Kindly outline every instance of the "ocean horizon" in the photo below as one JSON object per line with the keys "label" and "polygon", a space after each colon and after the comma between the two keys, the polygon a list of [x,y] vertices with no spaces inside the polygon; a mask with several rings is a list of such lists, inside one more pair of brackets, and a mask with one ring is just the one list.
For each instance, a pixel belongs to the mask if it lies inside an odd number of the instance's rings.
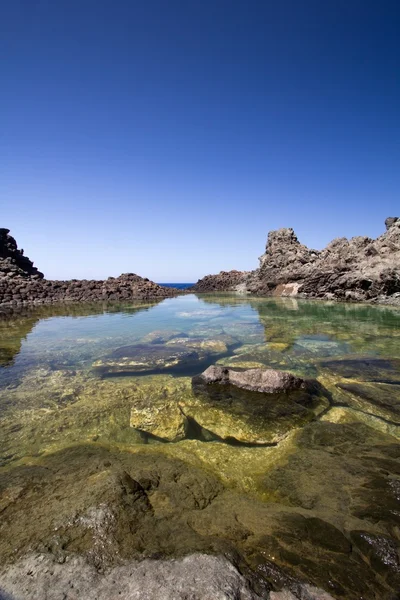
{"label": "ocean horizon", "polygon": [[196,284],[194,283],[160,283],[158,284],[164,287],[170,287],[180,289],[186,289]]}

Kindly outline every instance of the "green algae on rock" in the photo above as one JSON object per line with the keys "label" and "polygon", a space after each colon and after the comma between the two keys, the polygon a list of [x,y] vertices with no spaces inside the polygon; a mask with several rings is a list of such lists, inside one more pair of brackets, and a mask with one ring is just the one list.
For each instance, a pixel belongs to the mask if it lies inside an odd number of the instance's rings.
{"label": "green algae on rock", "polygon": [[400,384],[400,360],[389,358],[380,358],[366,357],[360,358],[348,358],[340,360],[333,360],[323,361],[320,363],[321,367],[330,370],[343,377],[355,379],[361,381],[383,383],[395,383]]}
{"label": "green algae on rock", "polygon": [[[349,393],[349,406],[357,404],[364,411],[391,421],[396,425],[400,425],[400,384],[386,384],[353,383],[341,382],[336,385],[342,390]],[[352,400],[355,396],[356,400]]]}
{"label": "green algae on rock", "polygon": [[[203,376],[193,378],[193,389],[195,398],[187,400],[182,407],[184,414],[192,418],[202,427],[216,434],[219,438],[236,442],[255,444],[277,443],[293,428],[301,426],[315,418],[316,414],[321,412],[329,406],[329,400],[320,386],[310,383],[302,387],[301,381],[293,376],[294,388],[287,390],[280,387],[275,393],[262,393],[241,388],[231,384],[207,383]],[[236,372],[220,367],[212,367],[221,371]],[[242,373],[262,372],[261,370],[250,370]]]}
{"label": "green algae on rock", "polygon": [[[61,562],[71,554],[83,554],[96,568],[108,569],[124,560],[145,557],[177,557],[196,552],[235,554],[241,568],[257,575],[268,589],[295,589],[304,581],[329,591],[336,599],[357,600],[361,595],[389,600],[400,580],[394,550],[398,543],[396,528],[384,525],[380,511],[385,511],[387,496],[376,503],[374,496],[377,487],[365,484],[374,470],[374,460],[379,465],[384,462],[389,482],[396,476],[393,445],[390,437],[373,433],[366,436],[367,428],[311,424],[305,436],[299,433],[282,458],[283,464],[299,450],[321,454],[320,469],[329,456],[345,456],[346,460],[337,472],[332,461],[324,464],[330,469],[331,484],[326,491],[321,485],[318,493],[331,495],[334,488],[337,509],[328,511],[321,501],[312,508],[284,501],[269,503],[230,489],[212,471],[212,464],[200,468],[179,458],[180,445],[143,446],[132,452],[114,451],[95,444],[77,446],[38,459],[25,467],[9,470],[2,479],[1,496],[19,489],[4,509],[0,532],[0,556],[3,564],[10,559],[11,548],[15,558],[22,556],[26,547],[42,552],[51,552]],[[297,476],[310,478],[312,466],[309,453],[296,465]],[[351,446],[349,442],[356,438],[358,455],[350,459]],[[360,520],[361,506],[366,511],[370,505],[369,518]],[[381,556],[392,557],[384,572]],[[289,489],[291,480],[280,479],[282,489]],[[273,478],[277,468],[271,462],[268,467]],[[353,495],[348,497],[347,485],[352,485]],[[372,548],[361,546],[371,540]],[[231,448],[233,454],[242,449]]]}

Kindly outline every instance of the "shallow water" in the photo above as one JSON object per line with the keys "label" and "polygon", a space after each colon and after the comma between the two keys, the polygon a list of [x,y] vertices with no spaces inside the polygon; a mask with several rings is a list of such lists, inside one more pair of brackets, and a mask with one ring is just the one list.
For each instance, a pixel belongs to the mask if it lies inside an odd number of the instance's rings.
{"label": "shallow water", "polygon": [[[163,335],[185,339],[228,341],[227,351],[223,352],[226,364],[258,362],[270,367],[277,366],[285,367],[304,375],[320,376],[323,370],[321,366],[328,357],[360,359],[367,357],[400,358],[400,310],[391,308],[316,302],[291,299],[248,299],[232,296],[212,295],[202,296],[188,295],[154,304],[142,303],[103,307],[99,306],[43,307],[0,321],[0,388],[39,368],[53,370],[72,369],[79,373],[89,373],[95,361],[106,357],[119,348],[141,343],[147,345],[150,351],[163,342]],[[182,363],[180,374],[193,376],[201,370],[195,360],[192,364]],[[205,355],[205,364],[212,364],[221,358]],[[164,369],[152,369],[152,373],[174,373],[174,368]],[[153,332],[158,332],[159,338],[147,339]],[[144,374],[148,371],[139,372],[132,368],[131,374]],[[357,377],[356,363],[352,374]]]}
{"label": "shallow water", "polygon": [[[1,462],[0,509],[7,517],[0,529],[0,558],[7,559],[11,543],[21,553],[54,535],[54,520],[60,511],[71,529],[77,525],[70,515],[96,504],[98,480],[91,491],[94,456],[110,453],[104,464],[116,462],[133,476],[150,481],[158,468],[158,481],[174,470],[163,492],[150,487],[147,493],[158,525],[167,517],[170,529],[153,535],[152,552],[171,555],[212,548],[218,543],[231,544],[252,569],[262,569],[268,584],[272,585],[271,555],[287,576],[294,575],[329,589],[337,598],[388,597],[400,567],[391,553],[393,568],[384,570],[371,555],[383,551],[384,542],[374,542],[365,550],[365,535],[383,537],[395,547],[400,538],[400,474],[398,446],[400,430],[400,311],[394,308],[281,299],[248,298],[231,295],[187,295],[157,303],[40,307],[0,320],[0,416]],[[190,379],[213,363],[238,368],[278,368],[319,383],[312,395],[276,395],[274,399],[232,389],[195,389]],[[39,525],[25,522],[31,506],[40,512],[39,469],[43,469],[48,511]],[[146,554],[146,543],[124,541],[122,555]],[[203,517],[188,515],[187,488],[195,495]],[[65,498],[59,490],[60,481],[70,487],[80,480],[81,491]],[[76,535],[67,550],[83,552],[87,543],[76,542]],[[330,548],[327,539],[334,535],[328,526],[338,532],[338,548]],[[181,533],[183,516],[190,525],[190,535]],[[351,583],[349,569],[361,573]],[[299,520],[307,520],[306,534]],[[326,564],[336,566],[326,575]],[[299,566],[298,556],[309,557]],[[191,475],[175,475],[188,469]],[[155,531],[154,521],[145,526]],[[205,542],[212,530],[212,542]],[[361,571],[368,564],[368,575]],[[180,488],[186,476],[189,482]]]}

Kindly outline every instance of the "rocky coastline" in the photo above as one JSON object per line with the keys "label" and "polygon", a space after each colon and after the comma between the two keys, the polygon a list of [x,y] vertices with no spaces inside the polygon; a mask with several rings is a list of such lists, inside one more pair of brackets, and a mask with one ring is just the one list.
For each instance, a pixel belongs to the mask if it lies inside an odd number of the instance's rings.
{"label": "rocky coastline", "polygon": [[260,258],[259,268],[251,272],[223,271],[216,275],[208,275],[197,282],[191,291],[205,293],[228,291],[234,291],[262,296],[293,296],[341,301],[400,304],[400,218],[390,217],[385,220],[386,232],[374,240],[364,236],[334,239],[326,248],[320,251],[311,249],[300,243],[293,229],[285,228],[269,232],[265,253]]}
{"label": "rocky coastline", "polygon": [[259,268],[253,271],[222,271],[218,274],[204,276],[192,288],[184,291],[164,287],[133,273],[127,273],[104,280],[47,280],[24,253],[6,228],[0,228],[0,309],[4,311],[14,307],[36,304],[95,302],[160,299],[175,296],[180,293],[238,292],[258,296],[275,296],[358,302],[400,305],[400,217],[390,217],[385,220],[386,232],[374,240],[364,236],[334,239],[321,251],[311,249],[300,243],[292,227],[269,232],[265,252],[259,259]]}
{"label": "rocky coastline", "polygon": [[24,255],[24,251],[18,248],[16,240],[9,233],[9,229],[0,228],[0,310],[5,311],[17,306],[37,304],[45,304],[78,302],[115,301],[127,301],[131,299],[146,300],[154,298],[161,299],[177,295],[180,291],[170,288],[166,288],[133,273],[121,274],[118,278],[110,277],[105,280],[49,280],[34,266],[32,261]]}

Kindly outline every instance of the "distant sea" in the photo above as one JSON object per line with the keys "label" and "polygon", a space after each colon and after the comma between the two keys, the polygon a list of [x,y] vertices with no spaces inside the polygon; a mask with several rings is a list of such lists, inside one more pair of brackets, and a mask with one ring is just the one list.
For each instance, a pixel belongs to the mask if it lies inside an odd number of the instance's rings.
{"label": "distant sea", "polygon": [[196,284],[192,283],[159,283],[159,285],[166,287],[171,287],[181,289],[186,289]]}

